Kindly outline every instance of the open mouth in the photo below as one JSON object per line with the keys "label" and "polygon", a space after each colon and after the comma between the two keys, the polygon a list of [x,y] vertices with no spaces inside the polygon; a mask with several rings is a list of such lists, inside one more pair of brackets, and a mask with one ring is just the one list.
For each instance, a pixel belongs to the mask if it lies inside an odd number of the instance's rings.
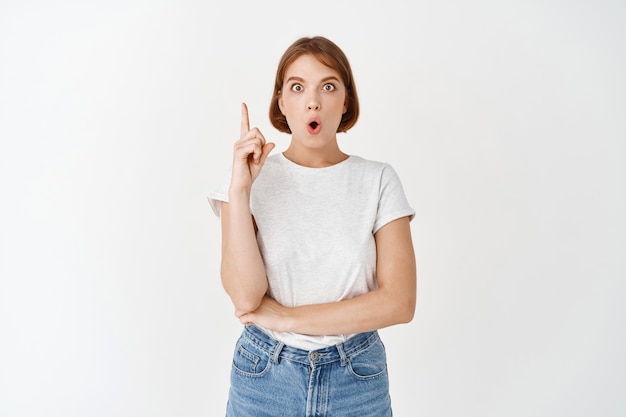
{"label": "open mouth", "polygon": [[315,134],[319,133],[321,129],[321,125],[319,121],[320,120],[313,119],[315,120],[310,120],[308,124],[307,125],[307,129],[310,134]]}

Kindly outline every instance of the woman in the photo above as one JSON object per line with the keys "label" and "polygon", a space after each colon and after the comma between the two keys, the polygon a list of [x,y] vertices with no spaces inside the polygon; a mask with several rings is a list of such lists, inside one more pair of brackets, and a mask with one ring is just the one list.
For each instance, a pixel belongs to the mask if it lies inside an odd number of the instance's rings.
{"label": "woman", "polygon": [[231,179],[221,189],[209,196],[212,207],[222,219],[222,282],[235,307],[235,314],[245,326],[234,353],[227,413],[231,417],[290,416],[391,416],[385,350],[376,330],[412,320],[416,302],[416,269],[409,222],[415,213],[408,203],[397,175],[389,165],[345,154],[338,147],[337,132],[347,132],[356,122],[359,114],[359,103],[350,65],[343,52],[332,42],[322,37],[300,38],[286,50],[279,64],[270,109],[270,121],[279,131],[292,134],[290,145],[284,152],[269,156],[275,145],[266,141],[259,129],[249,127],[247,106],[242,104],[241,138],[235,143]]}

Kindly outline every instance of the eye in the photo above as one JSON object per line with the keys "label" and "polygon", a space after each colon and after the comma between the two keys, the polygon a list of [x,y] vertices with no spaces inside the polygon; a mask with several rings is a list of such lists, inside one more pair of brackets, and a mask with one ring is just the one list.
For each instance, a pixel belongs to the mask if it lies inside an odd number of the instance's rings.
{"label": "eye", "polygon": [[325,91],[334,91],[336,87],[335,86],[335,85],[331,83],[326,83],[328,84],[324,84],[323,89]]}
{"label": "eye", "polygon": [[295,92],[299,92],[303,91],[303,86],[299,84],[296,83],[291,86],[291,90]]}

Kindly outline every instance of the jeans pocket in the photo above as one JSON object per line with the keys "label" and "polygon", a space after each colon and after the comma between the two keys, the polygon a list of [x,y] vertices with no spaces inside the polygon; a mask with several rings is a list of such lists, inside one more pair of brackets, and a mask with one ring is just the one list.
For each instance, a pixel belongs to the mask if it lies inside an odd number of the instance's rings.
{"label": "jeans pocket", "polygon": [[255,345],[246,338],[242,336],[238,341],[236,347],[233,357],[233,371],[245,376],[254,377],[259,377],[264,375],[269,368],[271,363],[269,354]]}
{"label": "jeans pocket", "polygon": [[377,338],[377,340],[364,349],[356,352],[348,357],[347,367],[350,373],[355,377],[362,380],[377,378],[386,374],[387,368],[386,354],[384,346],[381,340]]}

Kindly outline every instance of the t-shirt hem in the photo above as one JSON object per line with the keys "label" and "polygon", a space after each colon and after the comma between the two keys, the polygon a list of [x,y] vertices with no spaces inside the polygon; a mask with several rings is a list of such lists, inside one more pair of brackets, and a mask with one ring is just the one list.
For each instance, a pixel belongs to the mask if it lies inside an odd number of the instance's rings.
{"label": "t-shirt hem", "polygon": [[411,208],[407,208],[402,210],[394,212],[380,219],[374,226],[373,233],[375,233],[381,228],[387,224],[395,220],[408,216],[410,221],[412,221],[415,215],[415,210]]}
{"label": "t-shirt hem", "polygon": [[215,215],[219,218],[221,214],[221,202],[228,202],[228,197],[225,193],[215,192],[207,196],[207,199]]}
{"label": "t-shirt hem", "polygon": [[272,331],[261,326],[257,325],[260,329],[273,338],[285,344],[285,345],[300,349],[310,351],[321,349],[336,345],[345,342],[359,333],[322,336],[312,336],[288,332],[278,332]]}

